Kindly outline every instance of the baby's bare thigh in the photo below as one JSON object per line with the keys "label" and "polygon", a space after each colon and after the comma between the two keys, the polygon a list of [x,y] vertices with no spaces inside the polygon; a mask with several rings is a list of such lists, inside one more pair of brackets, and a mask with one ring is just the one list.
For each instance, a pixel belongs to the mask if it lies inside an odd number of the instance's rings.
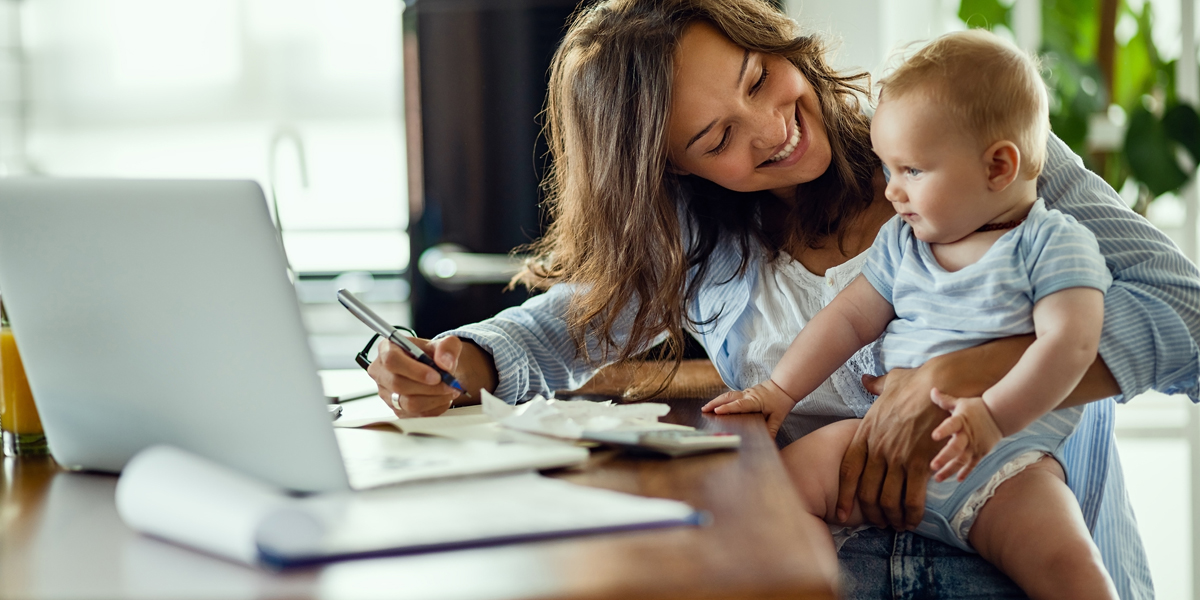
{"label": "baby's bare thigh", "polygon": [[[810,514],[829,521],[834,521],[839,483],[839,472],[842,459],[860,424],[861,419],[847,419],[823,427],[790,444],[781,451],[781,457],[805,508]],[[861,520],[856,509],[848,525],[854,525],[856,520]]]}

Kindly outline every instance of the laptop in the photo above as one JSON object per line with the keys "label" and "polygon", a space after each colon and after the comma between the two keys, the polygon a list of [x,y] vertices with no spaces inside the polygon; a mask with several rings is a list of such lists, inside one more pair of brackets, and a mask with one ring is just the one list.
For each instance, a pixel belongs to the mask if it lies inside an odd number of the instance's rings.
{"label": "laptop", "polygon": [[151,445],[170,444],[289,490],[323,492],[474,472],[567,466],[587,459],[582,448],[501,446],[491,450],[414,442],[393,445],[397,456],[354,457],[351,466],[368,472],[349,475],[336,439],[279,238],[273,226],[261,188],[253,181],[0,178],[0,291],[21,353],[53,457],[60,465],[72,469],[119,472],[134,454]]}

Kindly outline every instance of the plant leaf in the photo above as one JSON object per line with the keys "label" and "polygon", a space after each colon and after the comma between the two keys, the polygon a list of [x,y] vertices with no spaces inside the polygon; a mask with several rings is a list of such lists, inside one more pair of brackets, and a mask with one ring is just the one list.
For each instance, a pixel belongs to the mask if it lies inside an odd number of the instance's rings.
{"label": "plant leaf", "polygon": [[971,28],[985,28],[990,30],[999,25],[1009,26],[1010,22],[1011,7],[1004,6],[997,0],[961,0],[958,13],[958,17]]}
{"label": "plant leaf", "polygon": [[1181,144],[1190,154],[1194,162],[1200,165],[1200,116],[1193,107],[1187,104],[1176,104],[1168,109],[1164,115],[1162,122],[1166,135]]}
{"label": "plant leaf", "polygon": [[1154,196],[1177,190],[1188,180],[1187,174],[1180,168],[1175,153],[1174,141],[1167,135],[1165,127],[1156,117],[1142,106],[1138,106],[1130,116],[1129,124],[1124,143],[1124,155],[1134,177],[1148,187]]}

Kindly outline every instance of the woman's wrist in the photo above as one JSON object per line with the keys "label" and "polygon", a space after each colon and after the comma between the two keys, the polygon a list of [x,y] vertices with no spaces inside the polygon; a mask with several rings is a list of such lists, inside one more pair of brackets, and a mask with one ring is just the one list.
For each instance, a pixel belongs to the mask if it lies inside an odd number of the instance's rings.
{"label": "woman's wrist", "polygon": [[1115,377],[1108,368],[1104,360],[1099,355],[1085,373],[1082,379],[1076,387],[1057,408],[1064,408],[1082,405],[1087,403],[1121,394],[1122,391]]}
{"label": "woman's wrist", "polygon": [[[941,355],[930,360],[920,369],[922,375],[930,378],[931,385],[949,394],[961,397],[981,396],[1011,370],[1035,339],[1033,334],[998,339],[970,348]],[[1084,404],[1122,393],[1120,387],[1102,359],[1098,356],[1094,363],[1090,366],[1077,386],[1057,408],[1064,408]]]}
{"label": "woman's wrist", "polygon": [[930,360],[921,369],[930,380],[931,386],[951,395],[962,397],[980,396],[1001,379],[1015,366],[1026,349],[1033,343],[1035,336],[1030,334],[999,339],[969,348],[941,355]]}

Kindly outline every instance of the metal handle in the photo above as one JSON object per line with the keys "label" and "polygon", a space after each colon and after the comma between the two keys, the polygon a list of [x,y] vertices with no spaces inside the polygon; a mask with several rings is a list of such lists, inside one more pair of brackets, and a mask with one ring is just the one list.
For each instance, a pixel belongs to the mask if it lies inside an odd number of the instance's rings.
{"label": "metal handle", "polygon": [[445,243],[433,246],[422,252],[418,261],[418,270],[433,286],[446,291],[460,290],[471,284],[489,284],[506,283],[523,268],[524,257],[498,254],[471,253],[465,248],[456,244]]}

